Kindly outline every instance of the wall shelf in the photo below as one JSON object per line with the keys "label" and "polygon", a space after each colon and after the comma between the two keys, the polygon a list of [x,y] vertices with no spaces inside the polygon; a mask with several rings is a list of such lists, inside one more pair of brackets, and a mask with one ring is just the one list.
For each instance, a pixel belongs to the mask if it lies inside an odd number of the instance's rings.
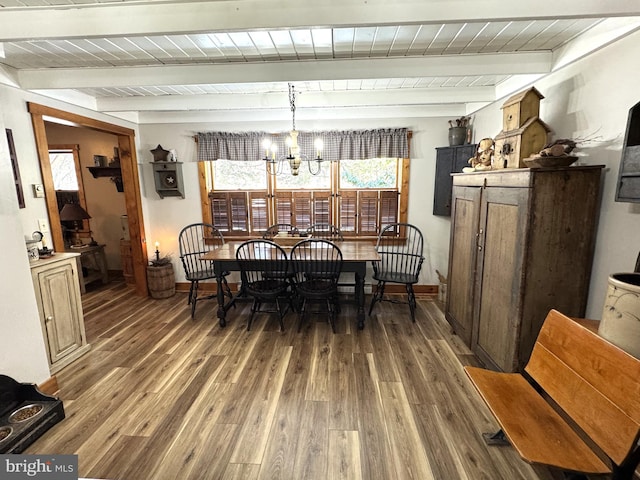
{"label": "wall shelf", "polygon": [[93,176],[95,178],[110,177],[113,182],[116,186],[118,192],[123,192],[123,185],[122,178],[121,167],[109,166],[104,167],[96,166],[91,167],[87,167]]}
{"label": "wall shelf", "polygon": [[121,167],[108,167],[110,166],[104,167],[94,166],[92,167],[87,167],[92,174],[94,178],[107,177],[112,177],[117,176],[121,177]]}

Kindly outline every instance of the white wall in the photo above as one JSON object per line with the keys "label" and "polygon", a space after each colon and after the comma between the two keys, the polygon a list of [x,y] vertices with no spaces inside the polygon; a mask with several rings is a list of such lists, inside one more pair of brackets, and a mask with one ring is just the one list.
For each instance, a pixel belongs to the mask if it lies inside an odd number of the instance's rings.
{"label": "white wall", "polygon": [[[612,273],[633,271],[640,246],[640,204],[614,202],[619,165],[629,109],[640,100],[640,91],[638,87],[637,68],[640,55],[640,31],[628,37],[535,83],[535,87],[546,97],[541,102],[540,118],[553,129],[553,138],[566,138],[587,140],[580,145],[581,163],[591,165],[604,165],[604,181],[601,196],[601,206],[587,312],[588,318],[601,319],[608,276]],[[475,114],[476,138],[493,137],[501,130],[502,114],[500,108],[505,98]]]}
{"label": "white wall", "polygon": [[0,373],[10,376],[19,381],[38,384],[50,378],[45,348],[30,271],[25,242],[18,212],[18,205],[7,141],[4,132],[8,126],[3,120],[5,99],[0,89],[0,147],[0,246],[3,273],[0,277],[0,304],[2,308],[0,316]]}
{"label": "white wall", "polygon": [[[47,219],[45,199],[33,197],[31,185],[42,183],[31,118],[27,110],[27,100],[133,129],[137,126],[111,116],[101,114],[4,85],[0,85],[0,183],[0,260],[3,274],[0,280],[0,332],[0,372],[24,382],[41,383],[50,377],[43,336],[40,326],[24,239],[38,229],[38,218]],[[4,128],[12,130],[25,198],[26,209],[18,209]],[[49,245],[52,245],[50,235],[46,234]]]}

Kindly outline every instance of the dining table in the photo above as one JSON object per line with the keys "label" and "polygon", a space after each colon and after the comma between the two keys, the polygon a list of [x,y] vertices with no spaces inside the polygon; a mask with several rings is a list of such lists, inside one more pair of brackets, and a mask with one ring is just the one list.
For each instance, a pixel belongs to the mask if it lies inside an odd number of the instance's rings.
{"label": "dining table", "polygon": [[[358,329],[363,329],[365,322],[365,312],[364,307],[365,295],[364,291],[367,263],[380,260],[380,257],[373,243],[366,241],[342,240],[333,242],[340,248],[343,257],[342,272],[353,272],[355,279],[355,299],[357,307],[356,321]],[[225,296],[220,280],[225,272],[240,271],[239,265],[236,259],[236,252],[238,248],[245,241],[227,241],[221,246],[202,255],[201,261],[212,261],[217,281],[217,317],[221,327],[226,327],[226,313],[234,303],[241,290],[231,299]],[[278,244],[289,254],[294,243],[290,238],[285,241],[273,240]]]}

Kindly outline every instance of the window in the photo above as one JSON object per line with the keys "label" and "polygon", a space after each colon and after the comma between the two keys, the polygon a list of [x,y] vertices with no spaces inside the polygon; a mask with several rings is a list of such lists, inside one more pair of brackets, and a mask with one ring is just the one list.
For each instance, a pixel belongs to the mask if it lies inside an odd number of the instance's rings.
{"label": "window", "polygon": [[49,156],[55,191],[56,190],[78,191],[79,187],[76,172],[76,164],[73,150],[49,150]]}
{"label": "window", "polygon": [[398,170],[397,166],[398,164],[397,159],[386,158],[384,159],[372,159],[341,162],[340,169],[340,187],[361,189],[372,188],[396,188],[397,184]]}
{"label": "window", "polygon": [[[269,149],[265,153],[263,141],[267,140],[280,151],[285,151],[288,135],[284,133],[246,132],[199,132],[196,139],[198,143],[198,164],[204,221],[210,221],[229,236],[254,237],[262,234],[268,226],[278,223],[292,224],[302,231],[316,223],[337,225],[346,236],[374,238],[386,223],[407,221],[410,131],[405,128],[392,129],[310,132],[298,131],[297,142],[302,157],[313,159],[300,165],[299,175],[293,176],[287,161],[276,162],[277,175],[270,175],[267,166],[274,166],[261,160],[245,161],[268,155]],[[322,140],[325,161],[316,163],[315,141]]]}
{"label": "window", "polygon": [[403,163],[397,159],[385,158],[340,162],[339,175],[339,189],[338,193],[341,198],[339,215],[341,228],[344,236],[355,235],[377,235],[384,224],[398,222],[398,180],[400,176],[399,166]]}
{"label": "window", "polygon": [[[367,237],[376,236],[385,224],[406,220],[406,210],[409,159],[383,158],[385,159],[351,160],[323,163],[321,173],[315,176],[310,174],[306,164],[301,165],[299,176],[291,176],[285,163],[280,175],[268,175],[264,161],[236,161],[220,160],[200,163],[202,197],[208,207],[204,212],[204,221],[211,223],[226,236],[260,236],[271,225],[277,223],[288,223],[297,226],[301,232],[314,223],[332,224],[337,225],[346,237]],[[401,218],[400,212],[405,212]]]}

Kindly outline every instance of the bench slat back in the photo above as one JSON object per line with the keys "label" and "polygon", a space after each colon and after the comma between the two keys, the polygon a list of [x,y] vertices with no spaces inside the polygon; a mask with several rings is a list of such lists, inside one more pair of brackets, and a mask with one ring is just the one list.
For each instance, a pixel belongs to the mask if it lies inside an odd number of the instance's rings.
{"label": "bench slat back", "polygon": [[618,466],[636,445],[640,431],[640,361],[561,313],[552,309],[546,318],[525,370],[549,395],[589,436]]}

